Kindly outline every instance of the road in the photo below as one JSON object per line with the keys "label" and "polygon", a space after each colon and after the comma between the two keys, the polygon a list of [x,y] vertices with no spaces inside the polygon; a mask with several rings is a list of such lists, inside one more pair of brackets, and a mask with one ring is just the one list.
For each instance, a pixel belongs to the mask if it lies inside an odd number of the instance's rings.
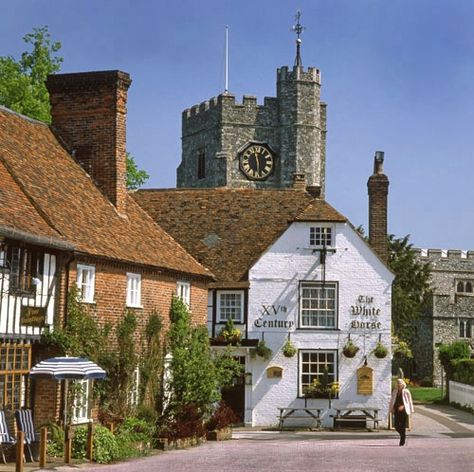
{"label": "road", "polygon": [[[228,472],[285,472],[313,470],[319,472],[369,472],[373,471],[390,472],[408,471],[412,472],[431,470],[438,472],[467,471],[472,469],[474,462],[474,416],[448,407],[429,406],[418,406],[414,417],[412,429],[408,434],[407,446],[398,447],[398,435],[391,431],[384,431],[368,433],[346,432],[273,432],[243,429],[235,431],[233,440],[219,443],[212,442],[190,449],[162,453],[152,457],[108,466],[80,466],[81,472]],[[55,470],[71,472],[71,468],[60,467]]]}

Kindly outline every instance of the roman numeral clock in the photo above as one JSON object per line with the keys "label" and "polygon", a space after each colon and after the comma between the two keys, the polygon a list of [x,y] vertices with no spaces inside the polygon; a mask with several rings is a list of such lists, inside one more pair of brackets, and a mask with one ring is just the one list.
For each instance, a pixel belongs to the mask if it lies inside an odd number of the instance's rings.
{"label": "roman numeral clock", "polygon": [[239,154],[239,163],[241,172],[250,180],[262,181],[267,179],[272,173],[274,169],[275,159],[275,154],[266,143],[257,143],[253,142],[246,145]]}

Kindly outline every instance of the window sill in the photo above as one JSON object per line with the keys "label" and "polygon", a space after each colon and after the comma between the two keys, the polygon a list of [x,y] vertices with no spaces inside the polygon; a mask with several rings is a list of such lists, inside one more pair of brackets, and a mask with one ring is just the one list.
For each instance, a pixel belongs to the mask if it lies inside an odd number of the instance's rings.
{"label": "window sill", "polygon": [[91,305],[96,305],[96,301],[94,300],[89,301],[87,300],[80,299],[79,302],[79,303]]}
{"label": "window sill", "polygon": [[339,332],[342,330],[341,329],[334,327],[326,327],[328,328],[320,327],[297,327],[296,329],[297,333],[299,331],[322,331],[326,332],[331,331]]}
{"label": "window sill", "polygon": [[91,422],[91,419],[89,418],[81,418],[79,419],[72,419],[71,422],[74,426],[75,425],[87,424]]}
{"label": "window sill", "polygon": [[142,309],[144,308],[143,305],[128,305],[127,303],[126,308],[137,309]]}

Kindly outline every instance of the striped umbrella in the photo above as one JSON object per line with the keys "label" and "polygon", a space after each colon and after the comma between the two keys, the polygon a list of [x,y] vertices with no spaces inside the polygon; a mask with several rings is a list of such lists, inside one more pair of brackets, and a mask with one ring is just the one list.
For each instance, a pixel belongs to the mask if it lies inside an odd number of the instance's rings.
{"label": "striped umbrella", "polygon": [[30,370],[30,376],[36,378],[48,378],[58,380],[66,380],[71,379],[76,380],[99,379],[103,379],[106,377],[106,373],[103,369],[93,362],[85,358],[75,357],[55,357],[41,361]]}

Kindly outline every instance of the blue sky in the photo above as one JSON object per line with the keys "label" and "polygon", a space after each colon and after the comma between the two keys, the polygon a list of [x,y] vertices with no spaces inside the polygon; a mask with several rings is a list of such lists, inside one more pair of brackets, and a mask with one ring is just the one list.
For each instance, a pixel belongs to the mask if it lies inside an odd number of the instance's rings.
{"label": "blue sky", "polygon": [[147,187],[174,187],[180,156],[181,113],[183,109],[222,93],[224,83],[224,32],[226,23],[230,29],[230,90],[240,101],[243,94],[256,95],[260,104],[265,96],[274,96],[276,68],[294,62],[294,36],[290,29],[297,9],[303,10],[302,24],[307,28],[303,35],[302,56],[304,66],[318,66],[323,77],[322,98],[328,105],[327,200],[354,223],[367,225],[367,179],[372,170],[374,151],[385,151],[385,170],[391,181],[389,200],[389,231],[400,236],[411,233],[411,242],[420,247],[474,249],[474,159],[474,1],[470,0],[179,0],[172,1],[126,0],[16,0],[2,3],[0,13],[0,55],[18,56],[26,48],[21,38],[35,27],[48,25],[53,38],[62,42],[63,72],[120,69],[130,73],[133,79],[128,102],[128,147],[140,166],[152,175]]}

